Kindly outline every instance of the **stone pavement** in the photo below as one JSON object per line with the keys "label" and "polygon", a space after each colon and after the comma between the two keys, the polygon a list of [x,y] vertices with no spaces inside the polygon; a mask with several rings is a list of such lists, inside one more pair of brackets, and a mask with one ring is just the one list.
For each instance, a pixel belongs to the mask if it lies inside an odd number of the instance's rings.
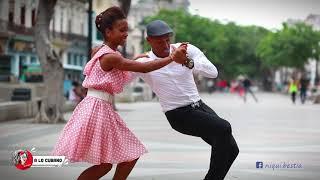
{"label": "stone pavement", "polygon": [[[248,102],[244,103],[238,96],[227,94],[201,94],[203,101],[213,108],[220,116],[228,120],[233,125],[233,134],[239,145],[240,153],[228,174],[225,180],[320,180],[320,106],[309,104],[302,105],[298,103],[294,106],[290,101],[289,97],[277,94],[258,93],[259,103],[255,103],[252,98],[248,96]],[[210,147],[199,138],[183,135],[173,130],[170,126],[161,110],[160,105],[156,102],[141,102],[137,103],[117,103],[119,113],[131,129],[148,148],[149,153],[141,157],[128,180],[199,180],[203,178],[207,170],[210,156]],[[60,124],[51,125],[45,124],[31,124],[29,119],[0,123],[0,180],[12,180],[19,179],[28,180],[75,179],[90,164],[82,163],[70,164],[61,168],[34,168],[24,171],[18,170],[10,164],[10,153],[15,149],[35,147],[36,151],[33,155],[49,155],[64,125]],[[268,168],[256,169],[257,160],[266,164],[296,163],[302,165],[302,168]],[[114,171],[101,179],[110,180]],[[66,118],[70,117],[70,113],[66,113]]]}

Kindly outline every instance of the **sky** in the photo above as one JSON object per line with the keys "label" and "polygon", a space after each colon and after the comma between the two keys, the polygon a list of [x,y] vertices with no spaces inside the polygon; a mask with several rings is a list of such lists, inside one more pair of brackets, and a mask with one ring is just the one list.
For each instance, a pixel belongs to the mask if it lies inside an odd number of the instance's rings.
{"label": "sky", "polygon": [[282,25],[282,22],[284,22],[288,19],[299,19],[303,20],[310,14],[316,14],[320,15],[320,0],[190,0],[190,5],[189,9],[192,14],[197,14],[201,16],[207,17],[211,19],[216,19],[224,23],[232,21],[240,25],[255,25],[264,27],[268,29],[281,29]]}

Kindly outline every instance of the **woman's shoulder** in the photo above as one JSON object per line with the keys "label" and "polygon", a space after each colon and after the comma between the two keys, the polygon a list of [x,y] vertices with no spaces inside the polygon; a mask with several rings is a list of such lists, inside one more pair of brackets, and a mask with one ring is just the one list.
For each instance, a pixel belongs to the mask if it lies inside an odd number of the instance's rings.
{"label": "woman's shoulder", "polygon": [[93,57],[92,59],[95,59],[100,57],[106,54],[111,54],[109,53],[114,54],[121,54],[117,51],[115,51],[106,45],[102,45],[101,47],[96,53]]}

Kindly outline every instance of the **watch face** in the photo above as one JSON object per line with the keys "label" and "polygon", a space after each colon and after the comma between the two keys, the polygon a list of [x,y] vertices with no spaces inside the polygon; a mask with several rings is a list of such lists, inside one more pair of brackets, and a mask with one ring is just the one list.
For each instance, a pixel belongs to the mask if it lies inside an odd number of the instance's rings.
{"label": "watch face", "polygon": [[190,59],[189,57],[188,68],[192,69],[194,67],[194,63],[193,59]]}

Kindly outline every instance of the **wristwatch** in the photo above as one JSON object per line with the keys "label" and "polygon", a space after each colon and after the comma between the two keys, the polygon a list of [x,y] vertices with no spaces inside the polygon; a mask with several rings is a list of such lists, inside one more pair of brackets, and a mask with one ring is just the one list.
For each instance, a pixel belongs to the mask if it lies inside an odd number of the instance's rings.
{"label": "wristwatch", "polygon": [[188,57],[186,62],[185,66],[189,68],[189,69],[193,69],[194,65],[194,60],[193,59]]}

